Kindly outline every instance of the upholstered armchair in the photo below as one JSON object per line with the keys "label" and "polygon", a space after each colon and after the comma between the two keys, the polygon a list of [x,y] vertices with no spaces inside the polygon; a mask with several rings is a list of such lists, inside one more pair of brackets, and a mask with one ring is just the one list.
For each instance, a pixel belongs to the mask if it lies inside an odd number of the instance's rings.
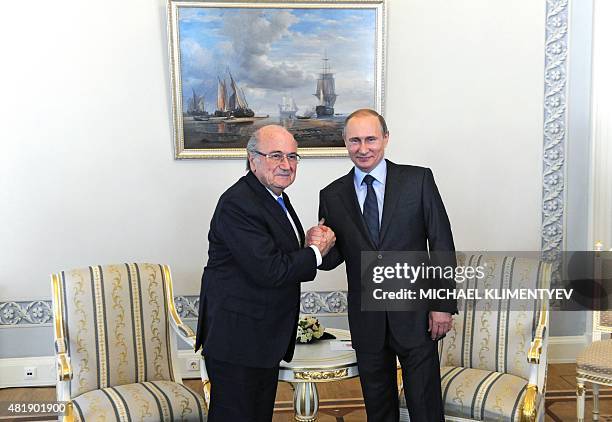
{"label": "upholstered armchair", "polygon": [[[510,308],[508,301],[479,299],[465,301],[458,315],[454,315],[452,328],[439,343],[441,367],[441,387],[446,421],[531,421],[544,419],[544,404],[548,313],[544,303],[514,302]],[[466,281],[467,287],[511,289],[518,288],[546,288],[550,285],[551,266],[536,259],[483,255],[458,255],[458,265],[484,268],[485,277]]]}
{"label": "upholstered armchair", "polygon": [[[589,382],[592,386],[593,398],[593,420],[599,420],[599,385],[612,386],[612,338],[603,339],[603,335],[608,336],[612,331],[612,311],[606,310],[604,311],[593,311],[592,332],[592,343],[580,353],[576,360],[577,398],[577,418],[579,422],[584,421],[586,393],[585,383]],[[598,250],[595,257],[595,280],[605,279],[609,281],[612,277],[612,260],[609,253],[602,253]]]}
{"label": "upholstered armchair", "polygon": [[57,387],[57,400],[67,402],[67,414],[59,419],[66,421],[199,421],[206,420],[207,401],[184,385],[177,369],[176,334],[192,346],[196,343],[193,330],[182,322],[174,306],[170,269],[164,265],[139,263],[89,267],[52,274],[54,331],[58,378]]}

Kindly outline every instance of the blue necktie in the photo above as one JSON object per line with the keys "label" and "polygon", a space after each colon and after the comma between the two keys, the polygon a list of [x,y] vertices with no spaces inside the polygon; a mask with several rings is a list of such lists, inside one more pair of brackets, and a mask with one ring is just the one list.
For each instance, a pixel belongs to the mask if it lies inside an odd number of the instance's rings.
{"label": "blue necktie", "polygon": [[286,214],[288,211],[288,210],[286,206],[282,197],[283,196],[279,196],[278,198],[277,196],[277,202],[281,207],[284,211]]}
{"label": "blue necktie", "polygon": [[373,183],[376,179],[372,176],[368,174],[364,178],[362,182],[367,185],[367,192],[363,208],[363,215],[372,240],[375,246],[378,247],[379,239],[379,214],[377,197],[373,187]]}

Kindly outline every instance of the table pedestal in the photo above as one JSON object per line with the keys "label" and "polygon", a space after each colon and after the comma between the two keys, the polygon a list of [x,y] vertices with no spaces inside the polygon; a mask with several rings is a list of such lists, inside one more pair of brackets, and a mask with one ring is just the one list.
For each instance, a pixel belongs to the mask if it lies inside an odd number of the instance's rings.
{"label": "table pedestal", "polygon": [[315,382],[300,382],[298,383],[293,383],[294,387],[294,397],[295,421],[302,422],[315,422],[317,418],[319,403],[318,391]]}
{"label": "table pedestal", "polygon": [[[358,377],[358,370],[355,351],[350,347],[350,334],[348,330],[330,329],[325,330],[335,336],[337,340],[321,340],[312,345],[296,344],[294,355],[291,362],[281,361],[279,369],[279,381],[291,383],[294,390],[293,400],[294,412],[294,420],[298,422],[314,422],[318,420],[319,402],[319,396],[316,384],[320,382],[333,382]],[[336,421],[342,421],[342,416],[336,415]]]}

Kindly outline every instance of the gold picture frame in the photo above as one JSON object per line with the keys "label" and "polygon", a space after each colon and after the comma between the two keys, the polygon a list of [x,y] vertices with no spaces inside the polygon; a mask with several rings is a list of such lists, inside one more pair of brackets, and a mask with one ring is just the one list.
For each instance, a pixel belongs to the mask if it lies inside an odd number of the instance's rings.
{"label": "gold picture frame", "polygon": [[302,157],[342,157],[347,155],[341,137],[342,124],[347,114],[355,109],[368,107],[384,113],[386,33],[386,0],[280,1],[201,1],[169,0],[167,11],[175,159],[214,158],[246,158],[245,146],[251,133],[265,124],[281,124],[294,134]]}

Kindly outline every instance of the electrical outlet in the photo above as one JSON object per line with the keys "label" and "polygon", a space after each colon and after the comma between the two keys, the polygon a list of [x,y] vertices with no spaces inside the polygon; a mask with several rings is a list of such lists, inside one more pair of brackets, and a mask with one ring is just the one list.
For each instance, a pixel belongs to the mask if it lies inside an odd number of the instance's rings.
{"label": "electrical outlet", "polygon": [[186,364],[187,368],[185,368],[189,371],[198,371],[200,368],[200,359],[198,358],[190,358],[192,359],[187,359]]}
{"label": "electrical outlet", "polygon": [[36,367],[25,367],[23,368],[24,372],[24,378],[25,380],[29,380],[36,379],[37,377],[37,371]]}

